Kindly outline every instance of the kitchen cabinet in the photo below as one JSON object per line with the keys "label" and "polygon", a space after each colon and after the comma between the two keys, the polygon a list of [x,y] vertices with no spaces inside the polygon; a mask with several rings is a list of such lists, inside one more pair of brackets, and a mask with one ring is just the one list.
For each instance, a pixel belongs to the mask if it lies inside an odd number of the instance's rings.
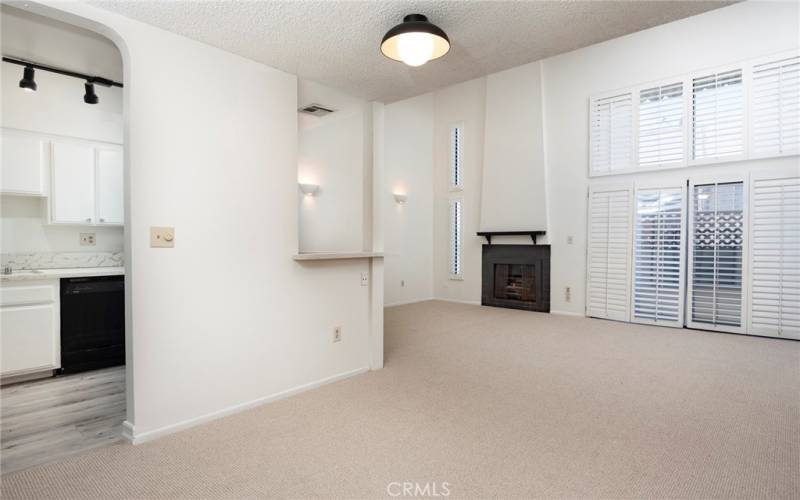
{"label": "kitchen cabinet", "polygon": [[93,224],[95,220],[95,151],[93,147],[78,143],[54,142],[52,146],[52,177],[50,222],[58,224]]}
{"label": "kitchen cabinet", "polygon": [[44,280],[35,284],[17,283],[4,283],[0,288],[0,363],[2,376],[13,376],[60,368],[60,343],[59,280]]}
{"label": "kitchen cabinet", "polygon": [[123,158],[122,151],[118,149],[96,149],[95,179],[96,223],[102,225],[122,225],[124,221],[124,213],[123,202],[124,198],[123,185]]}
{"label": "kitchen cabinet", "polygon": [[2,174],[0,186],[0,192],[7,194],[38,196],[46,196],[46,178],[49,141],[37,135],[15,130],[3,129],[0,135],[2,154]]}

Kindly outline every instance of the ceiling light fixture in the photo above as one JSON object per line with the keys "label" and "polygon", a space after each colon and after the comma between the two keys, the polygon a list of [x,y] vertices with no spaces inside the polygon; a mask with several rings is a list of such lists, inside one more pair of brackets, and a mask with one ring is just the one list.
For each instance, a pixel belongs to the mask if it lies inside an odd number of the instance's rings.
{"label": "ceiling light fixture", "polygon": [[99,101],[99,99],[95,92],[94,84],[89,81],[85,82],[85,94],[83,99],[85,103],[90,104],[97,104]]}
{"label": "ceiling light fixture", "polygon": [[404,17],[403,22],[393,27],[385,35],[381,43],[381,52],[387,57],[394,60],[403,62],[412,67],[420,66],[431,60],[444,56],[450,50],[450,42],[448,37],[442,29],[428,21],[427,17],[421,14],[411,14]]}
{"label": "ceiling light fixture", "polygon": [[19,81],[19,87],[27,91],[32,92],[37,90],[37,85],[34,79],[34,74],[35,72],[33,66],[25,66],[23,74],[23,78]]}

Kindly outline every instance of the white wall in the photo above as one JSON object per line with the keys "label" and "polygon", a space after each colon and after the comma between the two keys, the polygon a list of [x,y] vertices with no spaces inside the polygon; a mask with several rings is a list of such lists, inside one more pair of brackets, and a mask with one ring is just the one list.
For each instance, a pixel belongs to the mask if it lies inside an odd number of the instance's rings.
{"label": "white wall", "polygon": [[[100,30],[125,47],[126,158],[128,195],[126,210],[127,311],[128,424],[136,439],[144,439],[208,419],[333,377],[351,374],[369,366],[369,287],[360,286],[360,273],[370,270],[366,260],[298,264],[291,257],[297,250],[297,78],[243,58],[85,4],[53,3],[49,11]],[[175,249],[149,248],[148,229],[156,224],[176,226]],[[332,327],[343,327],[343,342],[333,344]]]}
{"label": "white wall", "polygon": [[487,76],[486,88],[486,108],[480,228],[486,231],[512,231],[545,230],[547,225],[544,153],[543,149],[541,63],[536,62]]}
{"label": "white wall", "polygon": [[[36,197],[2,195],[0,199],[0,212],[2,216],[2,254],[16,253],[63,252],[121,252],[123,247],[123,229],[118,227],[104,227],[100,226],[79,228],[79,227],[56,225],[48,225],[43,222],[46,209],[43,205],[46,200]],[[80,232],[95,232],[95,246],[80,246]]]}
{"label": "white wall", "polygon": [[[383,112],[384,184],[380,197],[383,207],[385,258],[385,303],[391,305],[429,299],[433,297],[433,176],[434,98],[433,93],[386,105]],[[404,204],[396,203],[392,193],[406,194],[409,200]]]}
{"label": "white wall", "polygon": [[[585,310],[586,204],[588,184],[588,101],[590,95],[681,74],[695,70],[709,68],[798,47],[799,17],[798,3],[744,2],[595,45],[543,61],[546,152],[548,192],[549,230],[552,247],[551,280],[551,310],[583,314]],[[710,171],[720,175],[743,170],[797,162],[791,159],[744,162],[699,168],[693,167],[669,172],[641,174],[635,177],[647,179],[695,175]],[[603,182],[631,180],[635,176],[614,176],[599,180]],[[572,301],[567,303],[563,292],[566,286],[572,287]],[[568,245],[566,238],[574,236],[574,245]]]}
{"label": "white wall", "polygon": [[[480,225],[481,198],[486,90],[486,78],[479,78],[440,90],[435,93],[434,160],[434,293],[436,297],[459,301],[480,302],[482,245],[484,240],[476,235]],[[449,199],[458,199],[462,201],[462,252],[463,280],[451,280],[449,276],[450,262]],[[462,167],[463,190],[451,193],[449,185],[450,165],[450,128],[457,123],[463,126]]]}
{"label": "white wall", "polygon": [[367,183],[371,162],[366,157],[371,155],[371,106],[367,102],[314,82],[300,80],[298,87],[298,102],[301,107],[313,103],[333,108],[335,112],[323,117],[316,117],[304,114],[299,115],[299,133],[298,182],[320,185],[319,190],[315,196],[308,196],[298,193],[299,215],[299,250],[303,252],[336,251],[358,251],[368,248],[365,233],[369,233],[369,207],[364,204],[364,199],[370,199]]}
{"label": "white wall", "polygon": [[[37,92],[27,92],[18,87],[18,83],[22,75],[22,67],[3,62],[0,74],[0,93],[2,97],[2,113],[0,117],[0,127],[11,128],[119,144],[123,143],[122,89],[97,87],[96,91],[101,100],[96,106],[83,103],[84,88],[83,81],[37,70],[35,76],[38,87]],[[122,78],[122,57],[111,41],[96,34],[2,5],[2,41],[3,53],[61,67],[83,71],[95,70],[99,75],[111,78]],[[46,207],[41,199],[2,195],[2,253],[123,251],[123,228],[93,227],[55,226],[46,224]],[[82,232],[96,232],[96,245],[92,247],[80,247],[78,234]]]}

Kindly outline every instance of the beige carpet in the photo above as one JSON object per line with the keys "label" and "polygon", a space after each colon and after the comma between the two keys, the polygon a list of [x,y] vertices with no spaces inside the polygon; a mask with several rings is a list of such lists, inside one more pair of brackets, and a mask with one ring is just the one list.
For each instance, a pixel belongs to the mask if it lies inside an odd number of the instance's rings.
{"label": "beige carpet", "polygon": [[386,310],[386,368],[139,446],[115,445],[54,463],[3,476],[2,498],[261,498],[389,498],[388,484],[414,481],[442,495],[445,481],[451,498],[611,497],[670,498],[797,498],[800,494],[800,342],[652,327],[439,302],[427,302]]}

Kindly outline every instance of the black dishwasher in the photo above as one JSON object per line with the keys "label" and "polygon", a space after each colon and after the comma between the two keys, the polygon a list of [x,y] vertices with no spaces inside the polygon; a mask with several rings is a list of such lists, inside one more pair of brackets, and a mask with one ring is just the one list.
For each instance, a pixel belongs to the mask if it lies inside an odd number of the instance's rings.
{"label": "black dishwasher", "polygon": [[61,373],[73,373],[125,364],[124,276],[102,276],[100,277],[62,278],[60,294],[61,324]]}

